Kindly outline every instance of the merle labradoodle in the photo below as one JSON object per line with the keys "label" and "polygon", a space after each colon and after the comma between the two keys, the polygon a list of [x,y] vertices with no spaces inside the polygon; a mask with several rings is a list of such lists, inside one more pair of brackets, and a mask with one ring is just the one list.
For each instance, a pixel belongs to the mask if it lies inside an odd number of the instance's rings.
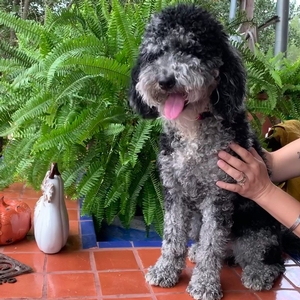
{"label": "merle labradoodle", "polygon": [[222,297],[220,273],[227,246],[230,242],[234,261],[243,268],[242,281],[245,287],[255,290],[270,289],[274,281],[284,269],[281,253],[281,232],[279,223],[252,201],[231,192],[218,188],[215,183],[219,180],[231,182],[236,182],[217,167],[217,153],[222,149],[229,152],[229,143],[233,141],[248,149],[252,146],[263,156],[262,149],[257,139],[250,129],[244,104],[246,75],[240,56],[230,42],[220,23],[207,12],[198,6],[181,5],[167,8],[153,16],[146,28],[136,64],[132,71],[132,80],[130,92],[130,105],[145,118],[154,118],[161,117],[163,121],[163,130],[158,161],[165,197],[164,233],[161,257],[146,275],[146,280],[151,284],[163,287],[171,287],[177,283],[186,261],[188,237],[196,241],[189,251],[189,258],[196,263],[187,291],[194,299],[209,300],[216,300]]}

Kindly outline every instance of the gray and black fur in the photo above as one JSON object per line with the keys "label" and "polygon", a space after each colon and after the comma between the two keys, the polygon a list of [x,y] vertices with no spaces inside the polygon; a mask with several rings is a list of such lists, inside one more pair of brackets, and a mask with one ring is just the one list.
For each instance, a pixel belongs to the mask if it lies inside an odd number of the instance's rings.
{"label": "gray and black fur", "polygon": [[[207,12],[196,6],[181,5],[167,8],[153,16],[146,29],[136,64],[132,71],[132,82],[130,92],[130,105],[145,118],[153,118],[162,117],[164,130],[161,139],[161,146],[158,161],[165,197],[164,233],[161,257],[146,275],[146,280],[151,284],[163,287],[170,287],[176,284],[185,265],[188,238],[192,237],[196,243],[189,249],[189,256],[196,264],[187,290],[194,299],[209,300],[216,300],[221,298],[220,272],[225,255],[227,244],[231,244],[235,262],[243,268],[242,281],[245,287],[255,290],[271,289],[274,281],[284,270],[282,252],[280,224],[266,212],[253,202],[234,193],[218,188],[215,184],[217,180],[232,182],[235,181],[217,167],[217,153],[221,150],[229,151],[228,144],[233,141],[247,149],[253,147],[263,156],[261,146],[249,127],[244,104],[246,75],[240,56],[230,44],[222,26]],[[186,108],[178,118],[172,121],[165,119],[163,115],[164,103],[170,93],[178,93],[186,97]],[[208,116],[199,120],[193,118],[199,114]]]}

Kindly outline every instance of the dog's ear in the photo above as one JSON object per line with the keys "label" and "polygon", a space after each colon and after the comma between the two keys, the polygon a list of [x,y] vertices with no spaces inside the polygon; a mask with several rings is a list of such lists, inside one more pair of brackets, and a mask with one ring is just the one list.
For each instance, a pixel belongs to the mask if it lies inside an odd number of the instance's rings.
{"label": "dog's ear", "polygon": [[224,47],[222,61],[223,59],[223,64],[220,68],[219,73],[219,82],[217,87],[212,94],[211,99],[212,106],[218,116],[219,115],[224,119],[229,120],[234,119],[235,114],[240,112],[244,105],[245,96],[246,90],[246,73],[240,56],[236,49],[228,42],[225,43],[228,44]]}
{"label": "dog's ear", "polygon": [[138,58],[136,65],[132,68],[131,75],[131,80],[129,94],[129,105],[139,114],[144,118],[151,119],[157,118],[160,115],[155,107],[150,107],[143,101],[141,96],[136,89],[136,84],[138,83],[140,70],[140,63]]}

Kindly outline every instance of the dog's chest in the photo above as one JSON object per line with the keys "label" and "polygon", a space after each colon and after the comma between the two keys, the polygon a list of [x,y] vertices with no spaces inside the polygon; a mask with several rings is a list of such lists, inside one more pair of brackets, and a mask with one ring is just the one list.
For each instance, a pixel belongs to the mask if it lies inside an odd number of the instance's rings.
{"label": "dog's chest", "polygon": [[170,188],[175,188],[179,185],[187,192],[195,191],[202,188],[209,188],[209,186],[215,186],[215,182],[223,177],[224,173],[217,167],[218,153],[221,149],[226,149],[232,138],[228,135],[221,134],[222,131],[215,125],[209,123],[207,126],[203,126],[194,139],[186,139],[182,137],[174,139],[170,141],[171,149],[167,155],[163,149],[159,157],[161,177],[164,186]]}

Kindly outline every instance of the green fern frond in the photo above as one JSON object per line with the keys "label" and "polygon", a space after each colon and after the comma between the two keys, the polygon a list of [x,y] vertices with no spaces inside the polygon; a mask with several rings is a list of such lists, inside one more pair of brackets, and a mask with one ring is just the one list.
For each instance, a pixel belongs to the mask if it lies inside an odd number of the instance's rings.
{"label": "green fern frond", "polygon": [[124,10],[122,6],[118,0],[112,0],[112,9],[114,12],[118,26],[118,29],[122,37],[122,39],[124,43],[124,49],[126,46],[126,52],[128,56],[128,60],[130,63],[133,62],[134,56],[134,54],[138,45],[136,42],[135,38],[128,29],[130,27],[130,23],[127,18],[127,15]]}
{"label": "green fern frond", "polygon": [[39,139],[34,148],[34,151],[43,151],[51,148],[55,148],[61,144],[74,144],[79,142],[76,133],[78,131],[84,126],[83,124],[88,122],[91,120],[90,115],[90,110],[85,108],[81,113],[75,120],[75,121],[65,127],[61,127],[57,129],[53,129],[50,133],[44,135]]}
{"label": "green fern frond", "polygon": [[19,61],[13,58],[11,59],[4,59],[0,58],[0,68],[1,76],[3,77],[12,78],[17,75],[12,75],[11,73],[15,74],[20,72],[20,71],[24,69],[24,67],[22,67],[19,65]]}
{"label": "green fern frond", "polygon": [[[37,58],[32,56],[28,56],[25,52],[15,47],[13,47],[9,44],[3,40],[0,40],[0,49],[5,53],[6,57],[13,59],[17,62],[23,67],[30,67],[32,64],[37,62]],[[1,10],[0,12],[0,21],[1,19]]]}
{"label": "green fern frond", "polygon": [[62,67],[64,62],[70,57],[74,59],[81,56],[85,53],[89,53],[95,55],[101,55],[104,53],[101,50],[103,47],[101,42],[96,38],[92,36],[81,36],[71,40],[67,40],[62,43],[58,44],[52,51],[45,59],[44,64],[45,68],[48,69],[47,82],[47,87],[50,87],[56,73],[60,67]]}
{"label": "green fern frond", "polygon": [[[155,167],[155,165],[153,161],[151,159],[148,163],[148,166],[144,161],[145,165],[144,170],[145,170],[140,178],[136,177],[134,178],[129,189],[130,193],[130,201],[133,202],[137,202],[137,200],[143,187],[144,186],[146,181],[150,178],[150,174],[151,174]],[[140,172],[139,171],[138,176],[140,176]]]}
{"label": "green fern frond", "polygon": [[155,204],[156,204],[155,191],[151,182],[148,181],[147,184],[144,185],[144,191],[143,195],[144,195],[142,204],[144,220],[146,225],[150,226],[153,222],[157,208]]}
{"label": "green fern frond", "polygon": [[42,70],[43,67],[41,63],[34,63],[29,67],[23,70],[16,76],[15,76],[13,81],[11,85],[11,88],[15,90],[23,88],[25,88],[29,85],[30,85],[34,86],[35,84],[38,85],[38,84],[41,80],[41,76]]}
{"label": "green fern frond", "polygon": [[81,196],[85,196],[94,186],[96,184],[98,184],[101,178],[104,174],[104,170],[103,167],[100,162],[94,162],[89,168],[86,173],[83,177],[81,181],[78,186],[79,195]]}
{"label": "green fern frond", "polygon": [[27,103],[13,114],[12,119],[14,120],[15,124],[20,125],[25,121],[31,119],[35,119],[37,118],[47,111],[47,110],[50,106],[52,101],[52,95],[49,93],[42,93],[30,99],[29,99]]}
{"label": "green fern frond", "polygon": [[[156,0],[145,0],[144,2],[143,0],[143,5],[141,5],[141,14],[145,19],[145,24],[148,21],[155,11],[156,5]],[[159,0],[158,2],[160,2]]]}
{"label": "green fern frond", "polygon": [[164,200],[163,191],[161,183],[159,179],[159,176],[157,176],[157,173],[153,171],[150,176],[151,180],[152,183],[156,194],[156,198],[158,202],[159,206],[162,211],[164,210]]}
{"label": "green fern frond", "polygon": [[123,124],[119,124],[114,123],[110,124],[109,124],[104,133],[104,134],[109,136],[113,135],[114,136],[118,135],[125,130],[125,126]]}
{"label": "green fern frond", "polygon": [[41,26],[39,26],[36,22],[28,20],[24,20],[13,15],[2,11],[0,11],[0,24],[2,24],[6,26],[7,27],[14,29],[15,31],[24,35],[26,35],[27,38],[32,40],[33,41],[37,41],[43,32],[44,32]]}
{"label": "green fern frond", "polygon": [[[79,23],[83,28],[85,26],[85,22],[81,15],[79,14],[74,13],[74,12],[67,9],[63,9],[58,13],[54,13],[50,12],[48,15],[50,15],[46,21],[45,26],[49,32],[53,32],[58,28],[60,28],[65,25],[69,26],[73,26]],[[77,30],[80,30],[79,29],[77,25]]]}
{"label": "green fern frond", "polygon": [[130,145],[129,146],[129,155],[131,159],[131,163],[133,167],[138,159],[138,155],[142,149],[145,145],[145,143],[150,137],[151,130],[153,126],[151,122],[144,120],[140,120],[135,128]]}
{"label": "green fern frond", "polygon": [[66,67],[67,66],[69,67],[74,66],[78,67],[82,70],[89,75],[97,75],[102,76],[106,78],[110,81],[115,84],[122,84],[120,85],[128,84],[129,80],[129,69],[128,65],[123,65],[112,59],[105,57],[95,57],[91,55],[86,54],[79,58],[70,57],[63,62],[62,66]]}
{"label": "green fern frond", "polygon": [[88,161],[84,163],[81,160],[79,164],[78,162],[75,167],[76,168],[69,168],[63,171],[61,175],[64,181],[64,184],[65,188],[68,188],[72,186],[80,177],[83,174],[87,171],[90,164],[90,162]]}
{"label": "green fern frond", "polygon": [[95,210],[93,211],[97,212],[95,214],[96,221],[99,223],[97,224],[101,224],[101,223],[104,218],[105,210],[104,211],[104,206],[102,201],[99,201],[99,197],[97,200],[97,198],[94,200],[96,204]]}
{"label": "green fern frond", "polygon": [[[64,102],[65,102],[65,98],[71,96],[69,95],[73,95],[73,97],[81,91],[85,89],[87,85],[91,84],[92,83],[92,79],[97,77],[100,75],[84,75],[83,72],[74,72],[67,75],[65,75],[63,87],[59,90],[59,94],[57,94],[54,100],[54,102],[56,106]],[[58,80],[55,80],[55,84],[57,84]]]}
{"label": "green fern frond", "polygon": [[119,201],[113,201],[109,206],[105,208],[105,219],[109,225],[110,224],[114,221],[114,220],[118,213],[120,204],[119,205]]}
{"label": "green fern frond", "polygon": [[1,190],[7,187],[13,183],[15,178],[14,179],[13,173],[9,167],[4,163],[2,159],[0,159],[0,174],[1,172],[0,181],[0,190]]}
{"label": "green fern frond", "polygon": [[160,203],[156,198],[155,207],[156,205],[156,210],[154,216],[154,227],[157,233],[162,237],[163,237],[163,233],[164,219],[164,210],[161,208]]}
{"label": "green fern frond", "polygon": [[114,184],[110,189],[105,200],[105,204],[104,206],[105,208],[109,207],[112,203],[114,203],[119,199],[121,195],[123,190],[124,190],[124,184],[118,184],[120,185]]}
{"label": "green fern frond", "polygon": [[81,10],[85,19],[87,26],[90,30],[97,38],[101,39],[105,36],[106,36],[108,25],[108,21],[106,12],[105,8],[101,9],[102,5],[101,5],[97,3],[93,3],[88,0],[84,0],[81,6]]}
{"label": "green fern frond", "polygon": [[96,220],[98,224],[102,224],[101,223],[104,218],[105,214],[104,201],[101,200],[101,196],[99,196],[99,193],[100,189],[99,185],[94,185],[87,193],[84,197],[84,199],[82,207],[82,212],[81,210],[82,215],[94,215]]}

